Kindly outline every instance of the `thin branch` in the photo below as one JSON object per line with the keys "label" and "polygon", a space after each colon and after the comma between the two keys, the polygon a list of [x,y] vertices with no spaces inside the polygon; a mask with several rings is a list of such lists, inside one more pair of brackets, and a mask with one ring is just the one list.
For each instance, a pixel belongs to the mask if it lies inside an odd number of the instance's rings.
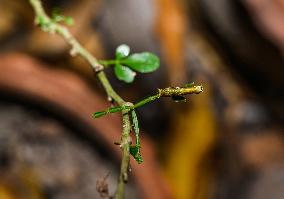
{"label": "thin branch", "polygon": [[126,102],[114,91],[105,74],[103,71],[101,71],[97,73],[97,76],[102,84],[108,96],[112,98],[116,103],[120,105],[120,106],[125,105]]}
{"label": "thin branch", "polygon": [[117,107],[112,107],[104,111],[100,111],[93,114],[94,119],[95,118],[98,118],[108,114],[110,113],[114,113],[126,110],[130,111],[145,105],[148,103],[152,102],[161,97],[170,97],[174,98],[177,97],[181,97],[181,99],[184,99],[183,95],[184,96],[190,94],[198,94],[202,92],[203,92],[203,87],[200,85],[195,86],[193,85],[189,85],[191,86],[179,87],[170,87],[163,89],[158,89],[157,93],[146,98],[138,102],[131,106],[130,105],[126,105]]}
{"label": "thin branch", "polygon": [[[45,12],[43,8],[42,4],[40,0],[29,0],[29,1],[35,12],[35,23],[40,26],[43,31],[53,34],[55,33],[61,36],[71,47],[70,53],[72,56],[79,55],[85,59],[92,67],[97,74],[98,78],[102,84],[108,96],[112,98],[119,106],[124,106],[128,104],[114,91],[103,70],[104,68],[92,54],[83,47],[81,45],[69,31],[66,27],[52,20]],[[125,185],[127,181],[127,176],[129,164],[130,154],[129,155],[130,141],[130,120],[127,109],[123,113],[123,129],[121,139],[122,156],[120,174],[118,181],[118,184],[115,196],[116,199],[124,199]]]}
{"label": "thin branch", "polygon": [[131,129],[131,125],[129,121],[129,116],[127,111],[123,111],[123,129],[120,147],[122,148],[123,157],[123,161],[121,163],[120,173],[118,181],[117,189],[115,194],[115,198],[118,199],[122,199],[124,198],[125,186],[128,180],[128,173],[130,157],[130,149],[131,139],[129,135],[129,133]]}

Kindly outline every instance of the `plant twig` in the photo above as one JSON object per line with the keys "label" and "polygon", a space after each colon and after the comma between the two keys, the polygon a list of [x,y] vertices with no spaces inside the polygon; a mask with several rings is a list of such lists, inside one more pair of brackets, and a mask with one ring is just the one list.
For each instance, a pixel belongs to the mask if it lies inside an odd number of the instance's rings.
{"label": "plant twig", "polygon": [[[40,26],[43,31],[53,34],[55,33],[61,36],[71,47],[70,53],[72,56],[79,55],[85,59],[92,67],[97,74],[98,78],[102,84],[108,96],[112,98],[119,106],[124,106],[129,103],[127,103],[114,91],[103,70],[104,68],[92,54],[83,47],[81,45],[69,31],[66,27],[54,21],[45,13],[44,9],[40,0],[29,0],[29,1],[35,12],[35,23]],[[123,116],[123,129],[121,139],[122,156],[120,173],[118,181],[117,189],[115,195],[115,199],[124,199],[125,185],[127,181],[127,176],[129,164],[130,154],[129,150],[131,141],[130,135],[130,131],[131,127],[130,124],[130,120],[127,109],[122,112]]]}
{"label": "plant twig", "polygon": [[118,183],[116,192],[115,197],[117,199],[122,199],[124,198],[125,186],[128,180],[128,173],[130,157],[130,151],[131,139],[129,135],[131,129],[131,125],[129,119],[128,111],[124,111],[122,112],[123,116],[123,128],[121,142],[120,146],[122,149],[123,156],[123,160],[121,163],[120,173]]}
{"label": "plant twig", "polygon": [[[150,53],[146,52],[138,54],[134,54],[123,59],[109,60],[105,60],[99,61],[76,40],[66,27],[58,23],[64,19],[68,19],[61,16],[60,20],[49,17],[45,12],[42,5],[41,0],[29,0],[35,12],[35,23],[44,31],[53,34],[59,34],[71,47],[70,54],[73,56],[79,55],[87,61],[92,67],[101,83],[109,98],[113,99],[119,106],[110,108],[105,111],[98,112],[94,114],[94,117],[99,117],[110,113],[114,113],[120,111],[122,112],[122,117],[123,127],[120,146],[122,150],[122,156],[121,165],[117,188],[115,194],[115,199],[123,199],[125,194],[125,185],[128,179],[128,174],[130,155],[132,155],[138,163],[142,163],[143,161],[140,151],[139,130],[137,117],[134,109],[140,107],[161,97],[171,97],[176,101],[185,101],[184,95],[203,92],[202,86],[195,86],[192,84],[186,85],[183,87],[171,87],[163,89],[158,89],[156,94],[144,99],[133,105],[132,103],[126,102],[115,92],[105,74],[103,70],[110,65],[115,65],[116,69],[118,70],[117,74],[118,78],[128,83],[134,80],[133,76],[128,76],[134,73],[131,69],[127,68],[128,73],[123,73],[118,69],[124,69],[119,65],[123,63],[142,73],[151,72],[155,70],[159,67],[159,58]],[[131,146],[131,140],[130,133],[132,126],[130,121],[132,121],[136,139],[135,146]],[[103,188],[101,193],[105,194],[106,189]],[[124,53],[118,50],[115,53]],[[122,57],[118,54],[116,58]],[[128,50],[127,55],[129,52],[129,47],[127,46]],[[122,50],[120,46],[118,49]],[[131,113],[131,119],[130,116],[130,111]]]}
{"label": "plant twig", "polygon": [[153,101],[160,98],[161,97],[173,97],[171,98],[180,97],[183,99],[184,94],[185,95],[192,94],[198,94],[202,92],[203,92],[203,88],[201,85],[195,86],[192,84],[188,85],[190,86],[180,87],[170,87],[163,89],[158,89],[157,93],[146,98],[138,102],[131,106],[128,105],[116,107],[112,107],[104,111],[100,111],[93,114],[94,118],[98,118],[102,116],[106,115],[110,113],[114,113],[119,112],[125,110],[133,110]]}

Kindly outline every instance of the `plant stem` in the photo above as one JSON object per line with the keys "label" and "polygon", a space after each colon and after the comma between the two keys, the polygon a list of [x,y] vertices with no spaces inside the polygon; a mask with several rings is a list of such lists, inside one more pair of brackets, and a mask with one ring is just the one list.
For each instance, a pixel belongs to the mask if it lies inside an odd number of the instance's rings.
{"label": "plant stem", "polygon": [[135,104],[130,106],[128,105],[120,106],[116,107],[112,107],[104,111],[100,111],[93,114],[94,119],[95,118],[98,118],[108,114],[110,113],[114,113],[119,112],[124,110],[128,110],[129,111],[142,106],[159,98],[160,98],[160,94],[158,92],[158,94],[151,96],[148,97],[140,101]]}
{"label": "plant stem", "polygon": [[103,66],[102,65],[98,63],[97,59],[88,51],[83,47],[81,45],[74,37],[65,26],[59,24],[51,20],[51,19],[45,12],[42,6],[42,4],[40,0],[29,0],[30,3],[34,9],[36,15],[35,22],[37,24],[41,26],[44,31],[46,31],[50,33],[56,33],[60,35],[66,42],[72,46],[71,53],[71,55],[75,55],[78,54],[88,61],[96,72],[103,70]]}
{"label": "plant stem", "polygon": [[122,106],[126,103],[125,102],[114,90],[109,82],[109,81],[106,76],[104,72],[102,71],[101,71],[97,73],[97,76],[102,84],[108,96],[112,98],[118,105]]}
{"label": "plant stem", "polygon": [[134,107],[134,109],[142,106],[159,98],[160,98],[160,94],[158,92],[158,94],[151,96],[149,96],[149,97],[142,100],[134,104],[133,109]]}
{"label": "plant stem", "polygon": [[121,64],[127,64],[128,62],[127,61],[122,59],[123,60],[98,60],[98,64],[99,63],[104,66],[107,67],[110,65]]}
{"label": "plant stem", "polygon": [[121,142],[120,147],[121,145],[123,156],[123,160],[121,163],[120,173],[118,181],[118,183],[115,195],[115,199],[122,199],[124,198],[125,190],[125,184],[127,183],[128,179],[128,174],[130,155],[130,150],[129,152],[131,140],[129,134],[131,127],[129,120],[129,118],[128,111],[123,111],[123,128]]}
{"label": "plant stem", "polygon": [[[51,33],[56,33],[59,35],[72,47],[70,52],[72,56],[79,55],[85,59],[92,67],[97,74],[97,76],[104,88],[108,96],[112,98],[119,106],[123,106],[127,103],[115,92],[105,74],[103,71],[104,68],[92,54],[83,47],[81,45],[69,31],[66,27],[53,21],[45,12],[43,8],[42,4],[40,0],[29,0],[30,3],[34,10],[36,15],[35,20],[36,24],[40,26],[42,30]],[[128,113],[129,110],[125,110],[122,112],[123,116],[123,129],[121,139],[122,156],[120,172],[117,188],[115,195],[115,199],[123,199],[125,190],[125,184],[127,180],[127,176],[130,156],[129,152],[130,144],[130,119]]]}
{"label": "plant stem", "polygon": [[146,104],[151,102],[162,97],[174,97],[179,96],[181,97],[185,95],[192,94],[198,94],[202,92],[203,92],[203,87],[200,85],[196,85],[198,86],[184,87],[170,87],[163,89],[158,89],[158,92],[154,95],[148,97],[138,102],[131,106],[127,105],[128,106],[112,107],[104,111],[100,111],[93,114],[94,118],[98,118],[110,113],[114,113],[119,112],[124,110],[128,110],[129,111],[145,105]]}
{"label": "plant stem", "polygon": [[103,65],[105,66],[114,65],[118,63],[120,63],[120,61],[118,60],[99,60],[98,62]]}

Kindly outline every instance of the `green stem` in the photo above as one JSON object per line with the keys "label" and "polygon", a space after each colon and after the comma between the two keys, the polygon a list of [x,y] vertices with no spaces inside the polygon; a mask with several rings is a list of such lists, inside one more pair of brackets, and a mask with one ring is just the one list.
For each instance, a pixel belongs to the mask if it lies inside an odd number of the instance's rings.
{"label": "green stem", "polygon": [[130,149],[131,139],[129,135],[131,128],[131,124],[130,126],[128,111],[123,111],[123,129],[121,141],[121,145],[123,156],[123,160],[121,163],[120,173],[118,181],[118,183],[115,195],[115,199],[124,199],[125,195],[125,184],[127,183],[128,179],[128,173],[130,157]]}
{"label": "green stem", "polygon": [[131,113],[133,129],[134,129],[135,137],[136,141],[135,142],[135,146],[130,145],[130,153],[134,158],[137,162],[139,164],[140,164],[144,161],[143,160],[140,150],[141,146],[140,145],[139,126],[139,124],[137,116],[135,110],[132,110]]}
{"label": "green stem", "polygon": [[[36,24],[40,26],[42,30],[51,33],[56,33],[59,35],[72,47],[70,52],[72,56],[79,55],[85,59],[92,67],[97,73],[98,78],[102,84],[108,96],[112,98],[119,106],[123,106],[127,104],[113,89],[104,72],[102,71],[104,68],[92,54],[83,47],[81,45],[69,31],[65,26],[61,25],[50,19],[44,10],[42,4],[40,0],[29,0],[30,3],[34,10],[36,15],[35,20]],[[130,143],[130,119],[127,113],[129,111],[127,110],[122,111],[123,115],[123,129],[121,138],[122,156],[120,172],[117,189],[115,196],[116,199],[123,199],[125,190],[125,184],[127,180],[127,175],[129,163],[130,151],[129,153]]]}
{"label": "green stem", "polygon": [[114,91],[105,74],[103,71],[101,71],[97,73],[97,76],[102,84],[108,96],[112,98],[116,102],[117,102],[118,105],[123,106],[125,103],[125,101]]}
{"label": "green stem", "polygon": [[129,111],[138,108],[159,98],[160,98],[160,94],[158,92],[158,94],[151,96],[142,100],[135,104],[131,106],[127,105],[115,107],[112,107],[104,111],[100,111],[93,114],[94,118],[98,118],[110,113],[114,113],[119,112],[124,110],[128,110]]}
{"label": "green stem", "polygon": [[155,100],[160,98],[159,92],[158,94],[151,96],[140,101],[134,104],[133,109],[143,106],[146,104],[151,102]]}
{"label": "green stem", "polygon": [[120,61],[118,60],[99,60],[98,62],[103,65],[105,66],[114,65],[120,63]]}
{"label": "green stem", "polygon": [[123,59],[119,60],[98,60],[98,62],[102,65],[106,67],[110,66],[108,65],[122,64],[122,65],[125,64],[127,65],[128,61]]}
{"label": "green stem", "polygon": [[198,94],[202,92],[203,92],[203,87],[200,85],[195,86],[191,85],[189,86],[191,87],[170,87],[163,89],[158,89],[158,90],[157,94],[150,96],[138,102],[131,106],[126,106],[114,107],[110,108],[105,111],[102,111],[94,113],[94,117],[97,118],[98,118],[105,115],[109,113],[114,113],[119,112],[123,110],[127,110],[129,111],[140,107],[155,100],[160,98],[161,97],[177,97],[175,96],[183,97],[184,95],[193,94]]}
{"label": "green stem", "polygon": [[135,134],[136,141],[135,142],[136,146],[139,147],[140,147],[139,131],[139,127],[138,120],[135,110],[132,110],[131,113],[132,121],[134,122],[132,122]]}
{"label": "green stem", "polygon": [[70,50],[71,55],[75,55],[78,54],[88,61],[94,70],[98,72],[99,71],[103,70],[103,67],[92,54],[83,47],[81,45],[74,37],[65,26],[59,24],[50,19],[43,9],[42,4],[40,0],[29,0],[30,3],[34,9],[36,15],[36,19],[35,21],[43,30],[48,32],[51,33],[56,33],[60,35],[66,42],[72,46],[71,52]]}

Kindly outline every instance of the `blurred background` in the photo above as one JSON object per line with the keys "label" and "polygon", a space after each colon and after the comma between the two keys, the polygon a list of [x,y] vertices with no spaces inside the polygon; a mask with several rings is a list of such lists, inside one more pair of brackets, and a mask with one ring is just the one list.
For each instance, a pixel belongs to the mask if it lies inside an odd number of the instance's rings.
{"label": "blurred background", "polygon": [[[121,44],[128,44],[133,52],[149,51],[157,54],[161,59],[161,67],[155,73],[138,75],[134,83],[130,85],[121,82],[116,79],[111,68],[105,70],[114,87],[125,100],[134,102],[155,92],[158,87],[179,86],[192,82],[203,85],[205,90],[201,95],[188,96],[187,103],[176,103],[169,99],[163,99],[138,109],[142,140],[142,152],[144,163],[139,165],[131,159],[132,170],[127,188],[127,198],[137,199],[284,199],[284,134],[283,130],[284,112],[284,0],[145,0],[141,1],[125,0],[49,0],[42,3],[49,14],[55,8],[61,9],[62,14],[74,17],[75,24],[69,28],[78,40],[99,59],[110,59],[114,57],[115,48]],[[120,163],[120,150],[113,143],[120,140],[121,124],[119,113],[95,120],[90,117],[93,112],[105,109],[110,106],[104,91],[87,63],[79,57],[70,57],[69,47],[60,37],[44,33],[34,25],[34,13],[27,0],[0,0],[0,199],[79,199],[100,198],[96,190],[97,180],[106,179],[111,194],[114,192]]]}

